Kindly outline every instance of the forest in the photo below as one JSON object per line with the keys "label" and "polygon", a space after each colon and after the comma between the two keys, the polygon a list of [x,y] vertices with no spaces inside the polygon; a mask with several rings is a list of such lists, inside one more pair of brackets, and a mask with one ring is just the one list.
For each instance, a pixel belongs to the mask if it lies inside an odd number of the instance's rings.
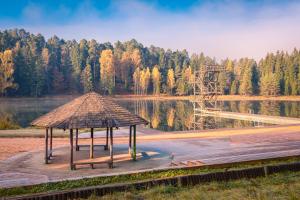
{"label": "forest", "polygon": [[150,94],[187,95],[192,94],[193,90],[192,86],[193,72],[205,64],[218,64],[224,66],[226,70],[218,75],[223,94],[276,96],[281,95],[300,95],[300,51],[296,48],[290,53],[279,51],[275,53],[268,53],[258,62],[250,58],[242,58],[238,60],[225,59],[218,62],[213,58],[206,56],[202,53],[189,55],[186,50],[174,51],[153,46],[145,47],[134,39],[124,42],[108,43],[99,43],[95,40],[66,40],[53,36],[47,40],[40,34],[32,34],[22,29],[0,31],[0,96],[37,96],[63,94],[75,94],[96,91],[102,94],[136,94],[143,95]]}

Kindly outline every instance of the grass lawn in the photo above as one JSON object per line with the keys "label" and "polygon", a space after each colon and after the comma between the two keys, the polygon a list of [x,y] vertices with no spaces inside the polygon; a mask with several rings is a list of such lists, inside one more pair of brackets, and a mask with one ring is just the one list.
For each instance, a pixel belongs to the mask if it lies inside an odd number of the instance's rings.
{"label": "grass lawn", "polygon": [[[116,183],[120,183],[133,182],[142,180],[146,180],[160,178],[172,177],[181,175],[198,174],[205,173],[222,171],[236,169],[241,169],[253,167],[283,163],[300,162],[300,157],[293,157],[291,158],[286,158],[274,159],[262,161],[256,161],[244,163],[221,165],[213,167],[205,167],[189,169],[175,169],[163,171],[155,171],[124,175],[104,177],[86,178],[77,180],[56,182],[57,183],[49,183],[30,186],[19,187],[6,189],[0,187],[0,197],[11,196],[26,194],[41,193],[41,192],[58,191],[76,188],[101,185]],[[159,188],[155,190],[160,190]]]}
{"label": "grass lawn", "polygon": [[300,172],[291,172],[287,173],[281,173],[269,176],[265,178],[245,179],[226,182],[215,182],[204,184],[188,187],[159,186],[146,190],[134,190],[115,193],[101,197],[92,196],[88,199],[105,199],[109,200],[114,199],[164,199],[193,199],[197,200],[206,199],[215,199],[246,200],[284,200],[282,199],[296,200],[300,199]]}

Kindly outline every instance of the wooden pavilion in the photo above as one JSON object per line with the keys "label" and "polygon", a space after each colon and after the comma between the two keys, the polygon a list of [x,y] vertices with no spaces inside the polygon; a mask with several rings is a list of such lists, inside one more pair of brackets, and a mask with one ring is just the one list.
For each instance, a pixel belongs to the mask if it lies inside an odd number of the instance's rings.
{"label": "wooden pavilion", "polygon": [[[69,128],[70,138],[70,166],[71,170],[76,170],[76,165],[89,164],[93,169],[93,164],[101,164],[93,161],[94,155],[94,128],[106,128],[106,144],[97,146],[104,146],[104,150],[110,150],[110,159],[108,162],[110,168],[113,168],[113,128],[129,126],[129,153],[134,161],[136,158],[136,126],[149,123],[146,120],[132,113],[115,103],[114,100],[108,97],[104,97],[94,92],[90,92],[75,99],[34,120],[31,124],[33,126],[42,127],[46,129],[45,136],[45,163],[48,164],[53,152],[52,146],[53,136],[53,128],[68,130]],[[73,151],[74,147],[73,142],[74,139],[73,134],[73,130],[75,130],[75,150],[79,152],[80,146],[78,143],[78,129],[89,128],[91,132],[90,149],[90,161],[83,163],[76,163],[73,159]]]}

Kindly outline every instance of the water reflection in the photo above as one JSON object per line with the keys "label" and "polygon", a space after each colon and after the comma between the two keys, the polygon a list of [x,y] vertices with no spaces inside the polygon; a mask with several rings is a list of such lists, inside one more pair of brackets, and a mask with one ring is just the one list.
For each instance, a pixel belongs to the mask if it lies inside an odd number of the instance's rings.
{"label": "water reflection", "polygon": [[175,113],[175,109],[171,107],[171,108],[168,109],[167,114],[167,124],[169,127],[173,127],[174,125]]}
{"label": "water reflection", "polygon": [[11,120],[17,124],[22,127],[28,127],[31,121],[40,116],[61,105],[75,98],[75,96],[68,96],[64,97],[58,97],[36,98],[0,98],[0,113],[4,116],[10,116]]}
{"label": "water reflection", "polygon": [[[128,109],[146,119],[150,122],[149,127],[166,131],[178,131],[196,129],[227,128],[258,126],[264,125],[254,122],[220,118],[206,116],[202,117],[197,126],[195,124],[195,119],[193,105],[190,101],[166,101],[144,100],[129,100],[131,101],[120,100],[119,103],[120,104]],[[33,119],[69,101],[75,97],[70,96],[60,98],[54,97],[34,99],[32,98],[28,98],[0,99],[0,116],[23,127],[27,127]],[[220,102],[221,110],[235,112],[249,113],[293,117],[300,117],[300,102],[265,101],[223,101],[225,102]]]}
{"label": "water reflection", "polygon": [[[209,116],[199,116],[194,114],[193,104],[188,101],[162,101],[132,100],[135,102],[129,101],[119,101],[120,104],[130,110],[134,110],[135,113],[147,119],[150,123],[149,127],[165,131],[179,131],[197,129],[235,128],[242,127],[266,126],[271,124],[264,124],[259,122],[220,118]],[[221,110],[225,111],[258,114],[294,117],[300,117],[300,102],[289,102],[267,101],[226,101],[220,103]]]}

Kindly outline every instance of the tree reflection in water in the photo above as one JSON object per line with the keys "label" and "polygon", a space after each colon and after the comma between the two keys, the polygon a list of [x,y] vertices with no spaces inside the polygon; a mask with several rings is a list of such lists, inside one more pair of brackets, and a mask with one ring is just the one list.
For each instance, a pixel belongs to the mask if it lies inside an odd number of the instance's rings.
{"label": "tree reflection in water", "polygon": [[158,128],[158,127],[160,123],[160,101],[153,101],[153,111],[151,120],[151,124],[152,128],[156,128],[154,129]]}
{"label": "tree reflection in water", "polygon": [[261,103],[260,114],[267,115],[279,116],[280,114],[280,106],[278,101],[262,101]]}
{"label": "tree reflection in water", "polygon": [[176,110],[172,107],[170,107],[167,112],[167,123],[169,127],[173,127],[174,125],[175,111]]}
{"label": "tree reflection in water", "polygon": [[[193,129],[193,116],[194,118],[193,104],[188,101],[180,100],[170,100],[166,101],[150,100],[120,100],[119,103],[130,111],[135,113],[146,119],[151,123],[147,126],[165,131],[176,131],[189,130]],[[66,98],[48,97],[49,98],[33,99],[29,98],[11,99],[8,98],[0,99],[0,128],[13,128],[17,126],[25,127],[29,126],[30,122],[34,119],[62,104],[71,99]],[[225,101],[220,104],[222,110],[232,112],[239,112],[269,115],[293,117],[300,117],[300,102],[280,101]],[[212,117],[203,117],[203,123],[205,124],[197,129],[220,128],[231,128],[256,126],[255,122],[229,119]]]}
{"label": "tree reflection in water", "polygon": [[[198,130],[204,129],[227,128],[249,127],[267,125],[267,124],[258,123],[254,121],[247,121],[230,119],[207,116],[201,117],[202,122],[202,126],[198,126],[194,127],[193,123],[194,115],[192,103],[188,101],[162,101],[150,100],[152,101],[143,100],[135,105],[139,107],[135,109],[137,114],[151,122],[149,127],[165,131],[177,131],[197,129]],[[229,101],[220,103],[222,110],[232,112],[236,112],[271,115],[282,116],[288,116],[299,117],[300,113],[299,102],[292,102],[256,101]]]}

